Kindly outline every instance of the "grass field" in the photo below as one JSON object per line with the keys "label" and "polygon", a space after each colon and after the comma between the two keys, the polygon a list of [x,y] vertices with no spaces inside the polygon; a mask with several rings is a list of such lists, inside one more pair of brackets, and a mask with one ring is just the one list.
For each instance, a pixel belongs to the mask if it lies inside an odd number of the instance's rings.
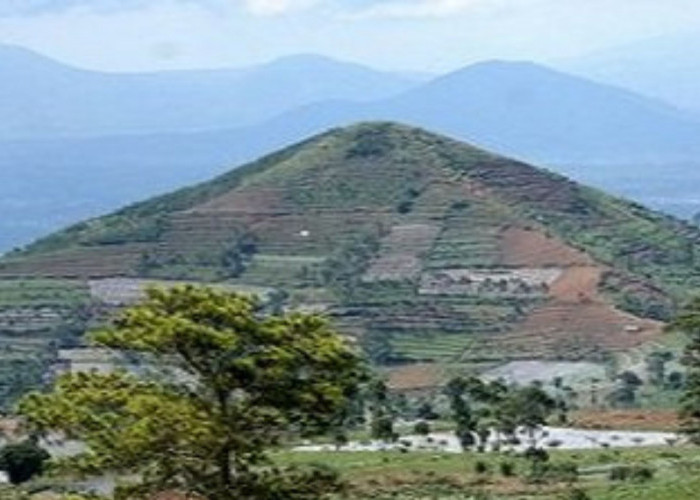
{"label": "grass field", "polygon": [[[593,500],[696,500],[700,489],[700,449],[688,447],[673,448],[645,448],[630,450],[554,451],[550,453],[550,463],[555,465],[574,464],[578,467],[578,479],[534,481],[529,478],[531,464],[523,457],[494,454],[467,453],[459,455],[428,452],[401,453],[395,452],[340,453],[327,452],[311,453],[284,452],[274,456],[277,463],[287,465],[304,465],[323,464],[337,470],[349,486],[348,498],[354,500],[402,498],[409,499],[562,499],[589,498]],[[646,480],[610,480],[610,471],[621,466],[643,467],[652,471],[653,477]],[[513,465],[513,475],[502,474],[504,462]],[[586,493],[587,497],[573,497],[573,489]]]}

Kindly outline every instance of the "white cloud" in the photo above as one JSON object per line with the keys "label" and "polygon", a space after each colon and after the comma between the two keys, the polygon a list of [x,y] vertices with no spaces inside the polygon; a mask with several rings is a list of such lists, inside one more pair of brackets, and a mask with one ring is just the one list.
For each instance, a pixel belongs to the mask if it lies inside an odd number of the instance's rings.
{"label": "white cloud", "polygon": [[391,0],[378,3],[357,12],[356,16],[362,18],[439,18],[461,13],[470,9],[481,6],[486,3],[486,0]]}
{"label": "white cloud", "polygon": [[311,7],[319,2],[319,0],[245,0],[245,4],[247,8],[252,14],[262,16],[272,16],[284,14],[294,11],[303,10]]}

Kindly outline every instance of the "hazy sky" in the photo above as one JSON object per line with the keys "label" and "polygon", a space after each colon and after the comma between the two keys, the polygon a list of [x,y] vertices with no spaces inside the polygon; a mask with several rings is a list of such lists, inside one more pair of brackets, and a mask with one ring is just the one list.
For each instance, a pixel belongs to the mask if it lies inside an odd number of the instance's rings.
{"label": "hazy sky", "polygon": [[175,68],[235,66],[251,64],[294,53],[318,53],[386,68],[426,71],[443,71],[488,58],[548,60],[582,54],[598,49],[661,35],[696,30],[700,12],[700,0],[0,0],[0,42],[22,45],[75,65],[104,70],[130,71]]}

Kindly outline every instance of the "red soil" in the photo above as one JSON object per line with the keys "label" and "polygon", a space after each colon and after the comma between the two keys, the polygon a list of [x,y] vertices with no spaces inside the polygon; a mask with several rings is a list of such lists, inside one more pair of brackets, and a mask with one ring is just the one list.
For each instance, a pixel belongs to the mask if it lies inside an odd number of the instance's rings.
{"label": "red soil", "polygon": [[540,231],[510,228],[503,233],[503,259],[506,264],[532,267],[543,266],[555,266],[563,268],[563,274],[550,288],[551,301],[536,309],[508,334],[502,339],[506,344],[544,355],[564,355],[584,352],[600,348],[615,349],[630,349],[648,341],[661,333],[663,324],[654,321],[641,319],[617,309],[606,301],[599,293],[598,286],[605,268],[597,266],[589,256]]}
{"label": "red soil", "polygon": [[424,364],[413,364],[389,369],[388,374],[388,385],[392,390],[403,391],[432,389],[441,385],[445,380],[445,375],[443,370],[439,365],[426,363]]}
{"label": "red soil", "polygon": [[573,427],[593,429],[645,430],[664,431],[677,431],[680,425],[677,413],[673,410],[651,410],[631,409],[629,410],[585,410],[574,413],[571,419]]}
{"label": "red soil", "polygon": [[592,259],[586,254],[565,244],[561,240],[548,236],[540,230],[530,230],[518,227],[510,227],[502,233],[502,261],[504,265],[519,267],[547,267],[551,266],[566,267],[574,265],[593,265]]}

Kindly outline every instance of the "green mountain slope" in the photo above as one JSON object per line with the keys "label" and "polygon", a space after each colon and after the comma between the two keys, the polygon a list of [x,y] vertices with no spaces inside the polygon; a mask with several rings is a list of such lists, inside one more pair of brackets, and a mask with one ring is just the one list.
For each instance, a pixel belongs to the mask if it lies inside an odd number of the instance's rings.
{"label": "green mountain slope", "polygon": [[0,261],[0,277],[11,281],[50,277],[90,283],[95,301],[105,300],[96,289],[116,276],[133,285],[142,280],[194,280],[269,291],[276,304],[327,311],[347,333],[358,335],[374,360],[381,363],[428,361],[477,363],[510,358],[593,358],[643,343],[659,333],[660,321],[668,318],[678,302],[700,286],[700,232],[690,225],[580,185],[552,173],[488,153],[459,142],[418,129],[390,123],[368,123],[330,131],[206,183],[137,204],[110,215],[85,222],[43,239]]}

